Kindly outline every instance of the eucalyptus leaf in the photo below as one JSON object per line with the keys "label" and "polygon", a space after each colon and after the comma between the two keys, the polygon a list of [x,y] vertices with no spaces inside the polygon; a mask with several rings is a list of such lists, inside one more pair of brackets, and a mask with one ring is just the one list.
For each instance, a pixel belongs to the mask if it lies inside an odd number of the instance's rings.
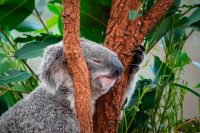
{"label": "eucalyptus leaf", "polygon": [[18,101],[13,93],[14,92],[8,92],[4,93],[4,95],[0,96],[0,102],[4,102],[5,105],[5,102],[8,108],[11,107]]}
{"label": "eucalyptus leaf", "polygon": [[191,24],[190,27],[198,31],[200,31],[200,20],[196,22]]}
{"label": "eucalyptus leaf", "polygon": [[58,18],[58,28],[61,35],[63,35],[63,27],[61,14]]}
{"label": "eucalyptus leaf", "polygon": [[143,15],[137,12],[139,11],[130,10],[129,13],[129,18],[130,20],[134,20],[138,17],[142,16]]}
{"label": "eucalyptus leaf", "polygon": [[56,5],[49,3],[48,5],[48,9],[53,13],[56,15],[61,16],[61,14],[63,10],[61,6]]}
{"label": "eucalyptus leaf", "polygon": [[185,52],[181,52],[177,59],[177,66],[183,68],[185,65],[190,63],[191,62],[189,57],[187,53]]}
{"label": "eucalyptus leaf", "polygon": [[195,88],[200,88],[200,83],[196,85]]}
{"label": "eucalyptus leaf", "polygon": [[0,111],[0,116],[9,109],[8,108],[6,101],[5,103],[5,100],[2,100],[0,96],[0,108],[1,106]]}
{"label": "eucalyptus leaf", "polygon": [[99,4],[101,4],[108,7],[111,7],[111,2],[113,1],[109,0],[92,0]]}
{"label": "eucalyptus leaf", "polygon": [[19,25],[16,27],[16,31],[17,30],[21,32],[29,32],[42,29],[43,28],[42,24],[36,21],[24,20],[26,21],[24,21]]}
{"label": "eucalyptus leaf", "polygon": [[21,81],[25,80],[31,77],[32,75],[31,74],[24,71],[15,70],[12,70],[5,72],[7,74],[4,76],[0,76],[0,80],[4,82],[5,83],[9,83]]}
{"label": "eucalyptus leaf", "polygon": [[155,80],[156,84],[158,82],[163,82],[161,83],[165,82],[169,82],[174,80],[174,74],[172,70],[165,64],[167,63],[162,62],[158,56],[154,56],[154,68],[153,66],[152,70],[155,76]]}
{"label": "eucalyptus leaf", "polygon": [[103,43],[106,35],[106,28],[105,28],[101,26],[95,26],[90,28],[86,27],[82,27],[80,31],[81,35],[81,37],[83,37],[96,42],[99,43]]}
{"label": "eucalyptus leaf", "polygon": [[22,22],[23,22],[23,20],[31,14],[35,6],[34,0],[7,0],[9,1],[4,1],[3,4],[0,5],[0,25],[4,30],[7,27],[9,27],[10,30],[14,28]]}
{"label": "eucalyptus leaf", "polygon": [[107,25],[107,23],[109,15],[110,11],[109,13],[109,8],[100,4],[98,4],[92,0],[85,0],[83,1],[81,0],[80,18],[80,21],[81,27],[93,28],[91,27],[96,26],[100,26],[98,25],[106,27]]}
{"label": "eucalyptus leaf", "polygon": [[6,61],[0,60],[0,75],[1,75],[5,72],[11,68],[10,64]]}
{"label": "eucalyptus leaf", "polygon": [[52,0],[48,3],[54,4],[55,3],[62,4],[62,0]]}
{"label": "eucalyptus leaf", "polygon": [[29,42],[34,40],[34,37],[30,35],[24,34],[26,37],[18,37],[15,39],[13,40],[17,43],[20,43]]}
{"label": "eucalyptus leaf", "polygon": [[184,25],[188,25],[188,26],[200,20],[200,14],[199,16],[200,12],[200,8],[198,8],[188,17],[189,21]]}
{"label": "eucalyptus leaf", "polygon": [[31,42],[26,44],[16,51],[14,56],[15,56],[16,59],[27,59],[36,57],[41,56],[42,56],[44,49],[44,48],[48,46],[49,45],[43,42],[35,41],[37,42]]}
{"label": "eucalyptus leaf", "polygon": [[170,84],[178,87],[179,87],[188,91],[192,93],[198,97],[200,98],[200,93],[197,92],[190,88],[186,86],[185,86],[175,83]]}

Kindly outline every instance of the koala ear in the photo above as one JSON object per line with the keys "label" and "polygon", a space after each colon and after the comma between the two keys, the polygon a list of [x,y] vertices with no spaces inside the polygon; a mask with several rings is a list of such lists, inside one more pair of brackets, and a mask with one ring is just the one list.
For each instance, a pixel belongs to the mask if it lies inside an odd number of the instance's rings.
{"label": "koala ear", "polygon": [[[62,80],[58,78],[62,78],[62,75],[58,75],[63,73],[64,65],[65,60],[63,52],[62,44],[57,44],[55,45],[54,45],[47,47],[44,53],[44,58],[41,66],[40,69],[39,73],[41,81],[48,85],[49,86],[55,88],[59,82]],[[60,81],[58,82],[56,81]]]}

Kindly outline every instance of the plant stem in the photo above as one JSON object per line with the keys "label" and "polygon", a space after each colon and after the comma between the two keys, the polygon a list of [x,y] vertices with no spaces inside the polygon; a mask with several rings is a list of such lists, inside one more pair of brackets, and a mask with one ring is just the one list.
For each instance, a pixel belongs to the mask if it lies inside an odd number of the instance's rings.
{"label": "plant stem", "polygon": [[37,15],[37,17],[40,21],[45,29],[47,33],[49,33],[48,29],[41,17],[37,9],[36,8],[34,9]]}
{"label": "plant stem", "polygon": [[3,90],[15,92],[26,93],[28,94],[30,92],[16,90],[15,89],[11,89],[5,86],[0,86],[0,89]]}

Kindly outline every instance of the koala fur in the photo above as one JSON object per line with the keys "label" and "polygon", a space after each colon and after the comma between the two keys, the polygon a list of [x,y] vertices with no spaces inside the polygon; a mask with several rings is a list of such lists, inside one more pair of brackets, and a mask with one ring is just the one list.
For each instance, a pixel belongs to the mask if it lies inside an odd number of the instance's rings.
{"label": "koala fur", "polygon": [[[48,47],[45,52],[44,56],[44,60],[42,64],[40,72],[41,84],[32,92],[23,99],[17,103],[5,113],[0,117],[0,133],[80,133],[79,123],[77,120],[76,115],[74,94],[73,83],[71,77],[67,68],[67,62],[64,56],[63,48],[63,44],[57,44]],[[99,45],[95,43],[85,39],[81,39],[81,47],[85,58],[89,68],[91,81],[91,89],[92,107],[94,110],[95,101],[102,95],[108,92],[122,73],[123,67],[116,54],[110,50]]]}
{"label": "koala fur", "polygon": [[[136,50],[132,51],[133,57],[132,62],[129,69],[130,70],[129,73],[129,78],[127,90],[125,93],[124,102],[127,97],[127,101],[128,100],[125,106],[125,108],[129,106],[128,105],[130,101],[131,97],[133,94],[136,88],[135,85],[136,87],[137,76],[138,78],[137,74],[140,68],[140,66],[143,61],[145,55],[145,51],[144,47],[140,45],[141,46],[138,46]],[[121,116],[122,118],[122,113]]]}

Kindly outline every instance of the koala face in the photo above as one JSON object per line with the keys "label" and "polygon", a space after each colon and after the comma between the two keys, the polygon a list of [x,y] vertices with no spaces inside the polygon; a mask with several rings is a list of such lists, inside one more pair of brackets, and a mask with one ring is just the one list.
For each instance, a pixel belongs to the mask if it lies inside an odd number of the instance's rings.
{"label": "koala face", "polygon": [[[85,39],[81,39],[81,42],[80,40],[82,50],[88,66],[90,74],[91,88],[92,99],[95,100],[102,95],[109,91],[119,77],[122,73],[123,69],[123,67],[116,54],[110,50],[99,45],[94,42]],[[67,88],[71,88],[67,86],[73,86],[72,83],[71,77],[67,68],[67,62],[64,56],[63,48],[63,44],[61,43],[62,44],[55,45],[48,47],[45,53],[44,57],[44,61],[41,68],[40,72],[41,80],[45,82],[45,84],[54,89],[59,87],[60,86],[66,86]]]}
{"label": "koala face", "polygon": [[91,84],[91,89],[92,97],[97,99],[100,96],[108,92],[113,85],[114,85],[116,81],[122,73],[123,69],[122,63],[119,60],[116,54],[112,51],[102,46],[88,40],[82,39],[81,40],[81,47],[88,66],[89,67]]}

